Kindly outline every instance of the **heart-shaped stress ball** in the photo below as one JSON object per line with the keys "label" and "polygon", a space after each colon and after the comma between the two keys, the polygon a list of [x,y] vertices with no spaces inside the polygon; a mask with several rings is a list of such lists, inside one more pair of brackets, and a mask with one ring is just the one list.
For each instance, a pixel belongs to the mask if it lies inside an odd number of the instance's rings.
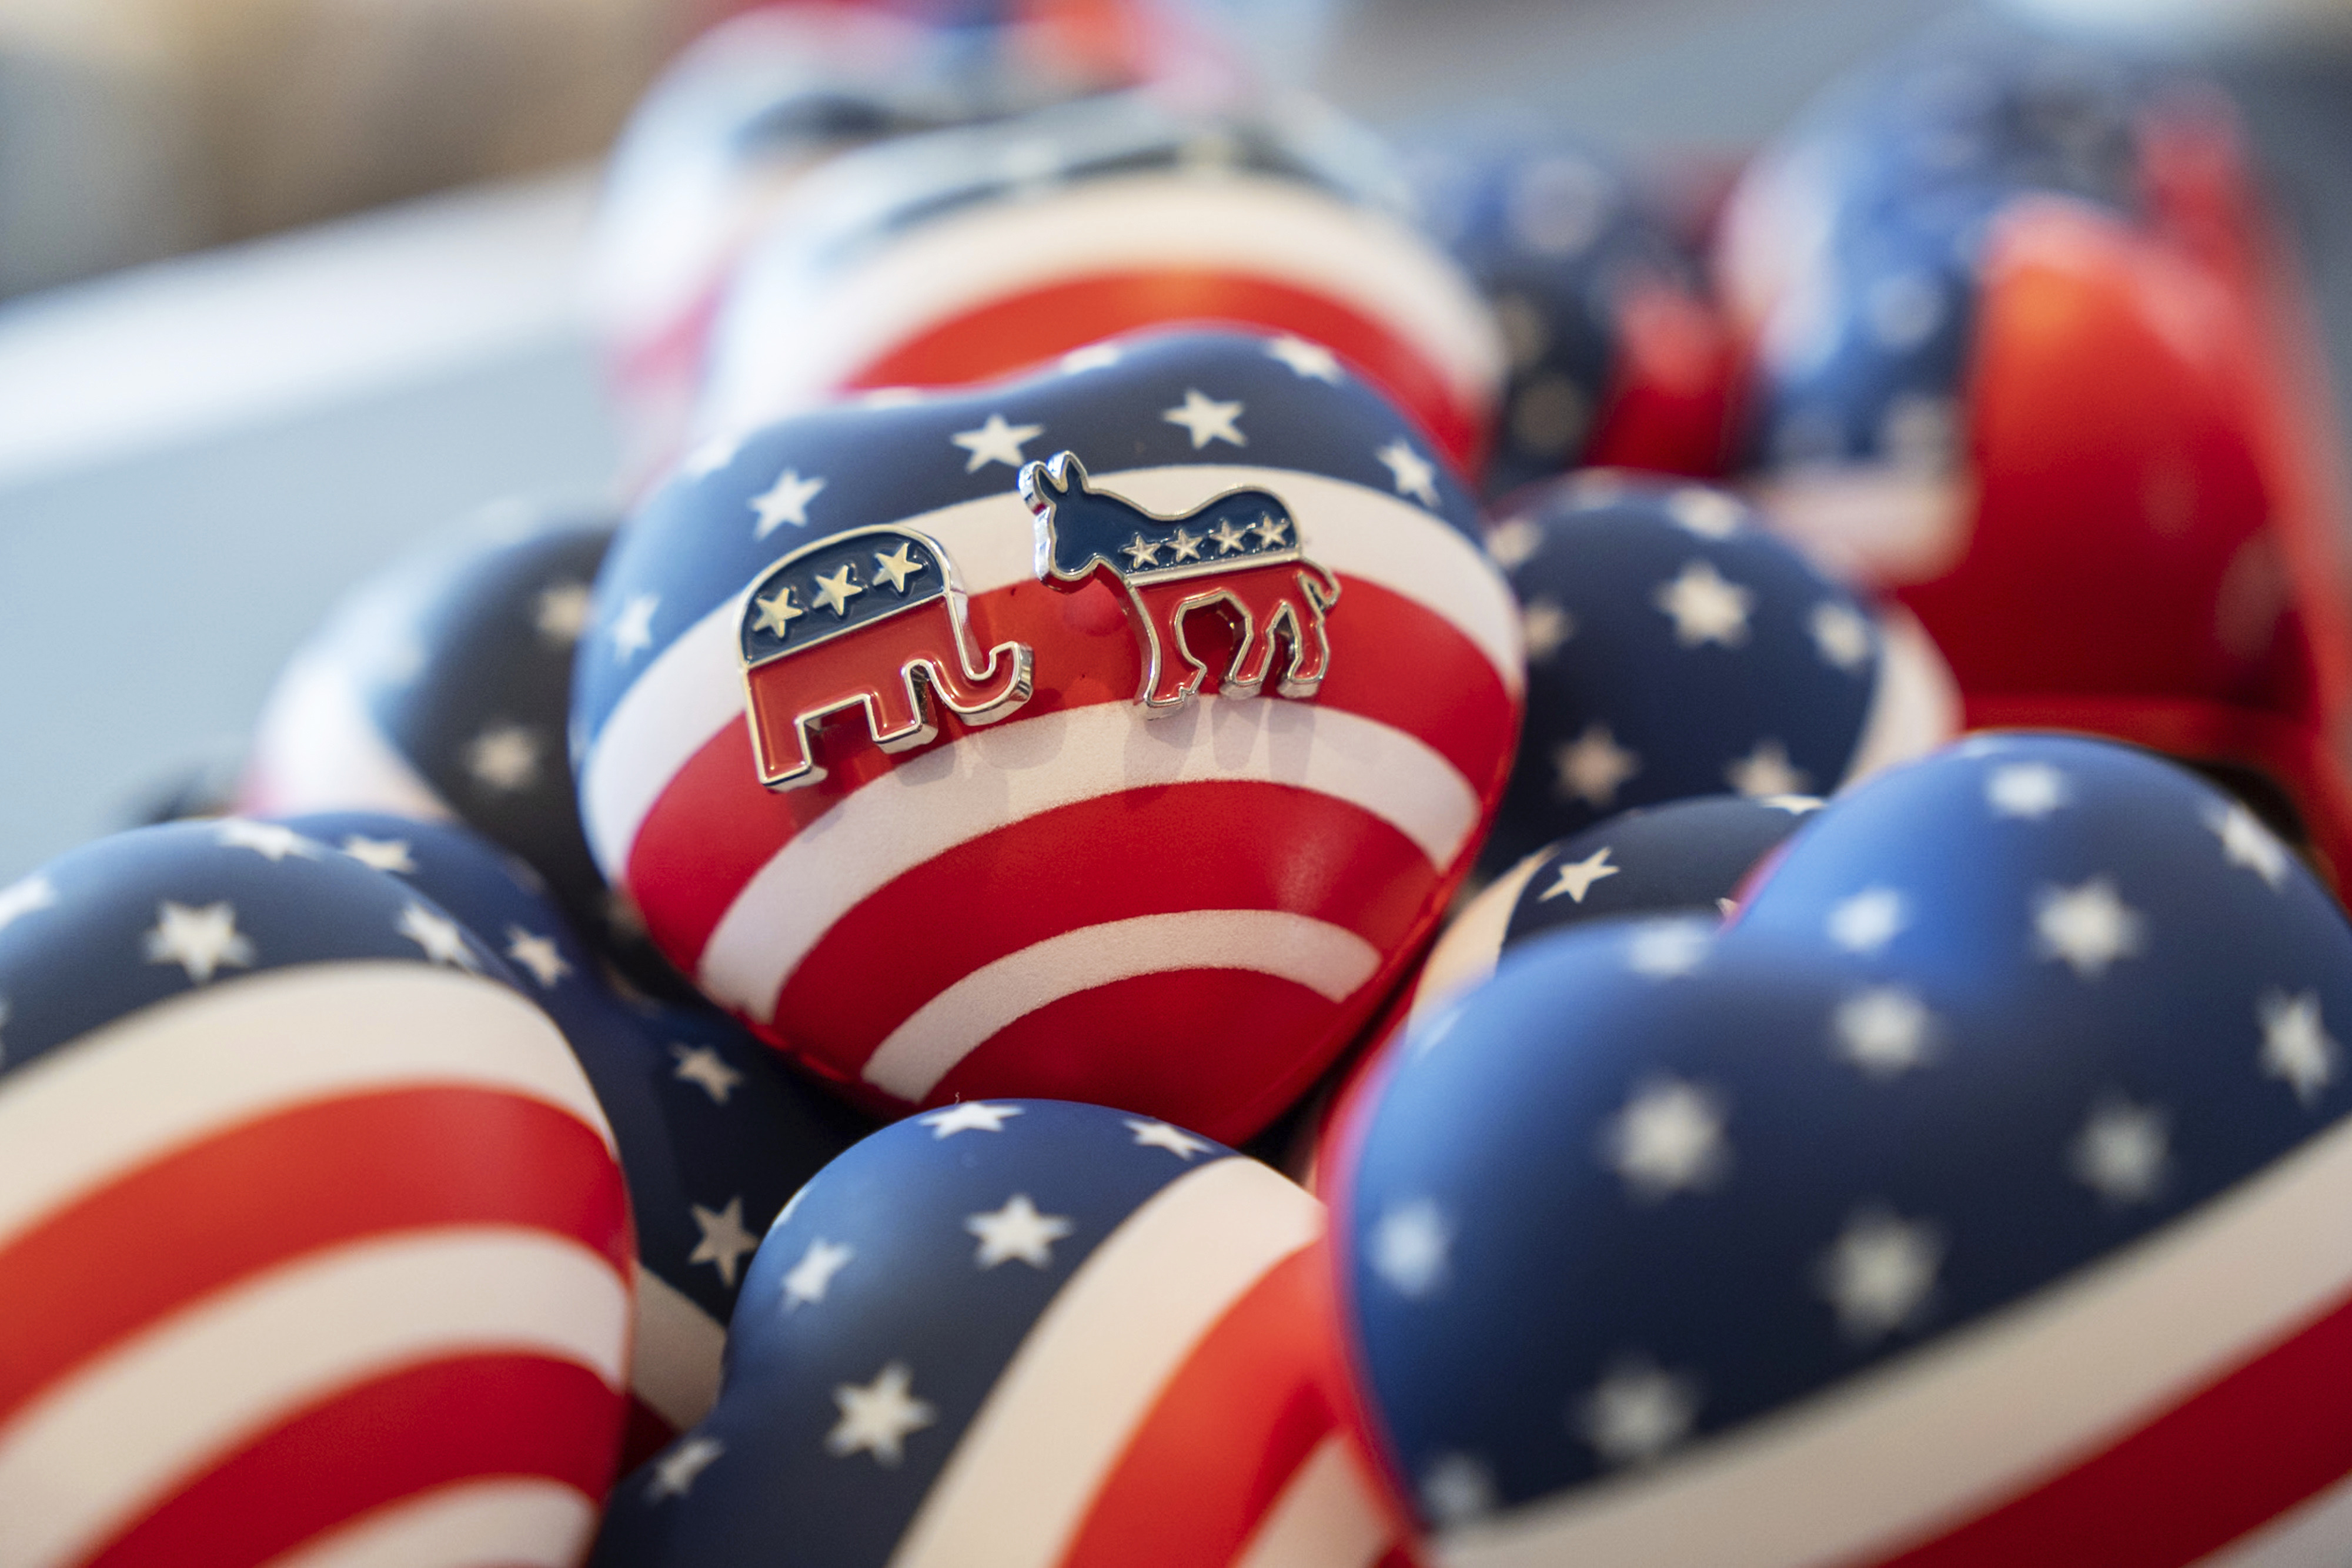
{"label": "heart-shaped stress ball", "polygon": [[575,684],[583,818],[600,863],[630,892],[670,960],[773,1042],[885,1110],[992,1093],[1080,1097],[1244,1138],[1299,1093],[1370,1015],[1462,877],[1508,766],[1522,680],[1509,593],[1474,540],[1475,507],[1391,406],[1333,365],[1279,340],[1204,333],[1100,345],[1053,374],[957,396],[842,407],[772,425],[670,480],[625,527],[604,571]]}
{"label": "heart-shaped stress ball", "polygon": [[1376,1562],[1397,1532],[1338,1409],[1339,1363],[1321,1205],[1266,1166],[1161,1122],[1066,1102],[971,1102],[907,1119],[867,1138],[811,1180],[761,1244],[731,1325],[725,1386],[709,1418],[616,1488],[593,1561],[600,1568],[751,1568],[777,1562],[781,1542],[795,1565],[1017,1563],[1062,1568]]}
{"label": "heart-shaped stress ball", "polygon": [[1632,807],[1730,790],[1755,797],[1820,794],[1943,742],[1958,727],[1958,697],[1938,652],[1904,611],[1883,608],[1818,570],[1737,499],[1719,489],[1612,471],[1591,470],[1515,494],[1488,539],[1520,602],[1528,668],[1528,715],[1513,778],[1484,858],[1496,872],[1551,841]]}
{"label": "heart-shaped stress ball", "polygon": [[605,983],[596,961],[523,864],[463,828],[365,812],[337,812],[289,818],[288,827],[414,885],[507,959],[530,994],[558,1024],[588,1077],[615,1136],[629,1187],[636,1248],[629,1454],[640,1458],[706,1413],[717,1394],[725,1331],[751,1249],[789,1197],[806,1179],[872,1127],[872,1122],[786,1066],[731,1019],[704,1007],[681,1008],[617,992]]}
{"label": "heart-shaped stress ball", "polygon": [[630,1330],[629,1221],[622,1175],[593,1093],[559,1031],[455,919],[404,885],[282,826],[236,820],[143,829],[81,848],[0,893],[0,982],[6,1051],[0,1062],[0,1559],[16,1564],[483,1561],[567,1564],[585,1547],[619,1448]]}
{"label": "heart-shaped stress ball", "polygon": [[1409,1037],[1338,1156],[1344,1296],[1373,1427],[1448,1563],[2186,1563],[2242,1541],[2300,1561],[2342,1561],[2352,1539],[2340,1510],[2305,1506],[2352,1474],[2351,1089],[2336,1034],[2352,1016],[2352,929],[2314,879],[2236,803],[2152,756],[2102,743],[2034,737],[1968,743],[1876,780],[1812,817],[1736,922],[1607,922],[1536,940]]}

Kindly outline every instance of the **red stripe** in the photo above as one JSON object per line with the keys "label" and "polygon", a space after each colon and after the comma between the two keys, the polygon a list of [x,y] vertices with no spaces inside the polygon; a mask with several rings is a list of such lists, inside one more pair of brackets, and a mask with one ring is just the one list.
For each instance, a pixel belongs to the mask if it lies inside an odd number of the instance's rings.
{"label": "red stripe", "polygon": [[[780,1032],[845,1075],[854,1075],[887,1035],[932,998],[988,963],[1075,928],[1143,915],[1203,909],[1280,910],[1317,918],[1354,931],[1384,953],[1394,950],[1429,904],[1438,881],[1415,844],[1385,821],[1345,802],[1281,785],[1239,782],[1191,784],[1130,791],[1049,811],[971,841],[890,883],[835,924],[783,988],[774,1014]],[[1120,843],[1214,845],[1214,852],[1165,858],[1147,874],[1118,874],[1115,851],[1102,875],[1068,876],[1072,852]]]}
{"label": "red stripe", "polygon": [[1339,1371],[1329,1353],[1335,1330],[1328,1267],[1318,1242],[1276,1263],[1212,1326],[1163,1389],[1097,1492],[1058,1568],[1121,1568],[1143,1563],[1226,1563],[1246,1543],[1309,1455],[1338,1427],[1327,1381]]}
{"label": "red stripe", "polygon": [[923,1103],[929,1106],[979,1096],[1057,1098],[1135,1107],[1231,1145],[1248,1139],[1303,1093],[1355,1034],[1383,992],[1379,977],[1340,1004],[1297,983],[1254,971],[1195,969],[1140,976],[1079,992],[1039,1008],[992,1036],[942,1078]]}
{"label": "red stripe", "polygon": [[394,1372],[339,1392],[223,1457],[87,1560],[85,1568],[252,1568],[348,1521],[438,1486],[479,1478],[539,1477],[571,1486],[591,1500],[602,1498],[612,1478],[625,1402],[593,1373],[573,1364],[522,1355],[484,1354],[442,1360]]}
{"label": "red stripe", "polygon": [[[682,765],[654,801],[627,855],[627,881],[652,934],[672,960],[691,973],[709,936],[745,883],[810,821],[894,765],[848,724],[827,727],[817,755],[830,775],[821,785],[776,794],[759,787],[747,726],[731,721]],[[1349,577],[1328,622],[1334,652],[1330,673],[1314,702],[1375,720],[1423,739],[1488,798],[1500,790],[1516,743],[1516,706],[1487,658],[1450,622],[1414,601]],[[1133,700],[1142,667],[1120,595],[1098,581],[1074,594],[1025,582],[975,597],[970,603],[974,641],[984,646],[1016,639],[1034,647],[1042,686],[1012,723],[1068,708]],[[967,732],[951,714],[940,714],[940,745]]]}
{"label": "red stripe", "polygon": [[2177,1568],[2223,1547],[2352,1472],[2352,1298],[2346,1298],[2311,1324],[2234,1369],[2087,1460],[1922,1545],[1875,1561],[1889,1568],[2009,1568],[2045,1563],[2074,1568]]}
{"label": "red stripe", "polygon": [[1073,350],[1138,329],[1192,325],[1295,333],[1325,345],[1414,420],[1457,468],[1475,472],[1483,461],[1487,410],[1457,398],[1445,377],[1401,333],[1328,296],[1279,282],[1224,271],[1168,268],[1097,274],[997,298],[899,341],[844,382],[847,390],[894,386],[948,387],[993,380],[1043,365]]}
{"label": "red stripe", "polygon": [[309,1250],[395,1229],[475,1223],[527,1226],[582,1240],[625,1272],[632,1249],[620,1169],[595,1132],[560,1109],[516,1095],[467,1087],[404,1089],[299,1107],[238,1126],[125,1173],[83,1200],[55,1212],[0,1252],[0,1421],[74,1366],[194,1298]]}

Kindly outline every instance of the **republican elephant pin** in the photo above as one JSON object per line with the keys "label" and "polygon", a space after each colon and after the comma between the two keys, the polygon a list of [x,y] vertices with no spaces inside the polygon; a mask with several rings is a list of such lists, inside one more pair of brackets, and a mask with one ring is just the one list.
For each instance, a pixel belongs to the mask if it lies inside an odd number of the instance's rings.
{"label": "republican elephant pin", "polygon": [[748,712],[761,783],[778,790],[813,784],[825,776],[814,753],[814,731],[829,716],[862,709],[872,743],[887,753],[928,743],[938,732],[936,703],[973,725],[992,724],[1018,709],[1033,693],[1034,658],[1030,646],[1011,641],[990,648],[984,664],[974,656],[963,595],[939,542],[911,528],[881,526],[836,534],[782,557],[756,580],[743,603],[739,634]]}
{"label": "republican elephant pin", "polygon": [[1296,520],[1281,498],[1260,487],[1230,490],[1178,517],[1161,517],[1093,486],[1076,456],[1065,451],[1047,461],[1026,464],[1017,478],[1021,493],[1034,517],[1036,576],[1050,586],[1073,592],[1098,572],[1108,574],[1128,595],[1129,618],[1140,643],[1145,673],[1137,700],[1152,716],[1181,711],[1198,692],[1209,671],[1186,640],[1187,621],[1198,612],[1213,610],[1232,620],[1235,648],[1219,685],[1226,695],[1255,696],[1271,678],[1283,697],[1311,698],[1324,678],[1330,657],[1324,614],[1340,596],[1337,577],[1302,554]]}

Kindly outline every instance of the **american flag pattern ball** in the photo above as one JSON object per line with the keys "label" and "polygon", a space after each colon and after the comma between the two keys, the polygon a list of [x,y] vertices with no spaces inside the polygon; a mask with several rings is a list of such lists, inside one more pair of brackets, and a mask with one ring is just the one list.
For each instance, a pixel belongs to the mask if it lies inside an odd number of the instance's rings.
{"label": "american flag pattern ball", "polygon": [[2352,931],[2322,887],[2239,803],[2145,752],[2067,737],[2004,735],[1969,741],[1875,779],[1812,816],[1736,921],[1605,921],[1535,940],[1408,1039],[1355,1143],[1336,1207],[1354,1346],[1386,1454],[1449,1564],[1959,1565],[2056,1562],[2107,1568],[2337,1562],[2351,1549],[2352,1239],[2352,1086],[2339,1038],[2352,1014]]}
{"label": "american flag pattern ball", "polygon": [[1325,111],[1190,116],[1141,95],[1111,95],[889,144],[845,157],[808,182],[739,268],[714,329],[705,428],[723,433],[810,406],[846,389],[966,384],[1037,366],[1107,336],[1157,325],[1221,323],[1295,335],[1337,353],[1347,369],[1385,392],[1457,464],[1475,462],[1505,371],[1501,340],[1483,301],[1453,262],[1404,219],[1387,162],[1360,132]]}
{"label": "american flag pattern ball", "polygon": [[[1404,420],[1322,350],[1300,340],[1204,333],[1092,346],[1044,376],[955,396],[847,405],[772,425],[685,466],[630,522],[599,580],[596,630],[583,643],[575,697],[583,809],[593,849],[675,964],[766,1037],[876,1105],[900,1110],[986,1093],[1087,1097],[1238,1139],[1264,1124],[1307,1085],[1367,1018],[1465,872],[1507,767],[1522,680],[1508,591],[1475,541],[1475,505]],[[1311,696],[1205,695],[1158,715],[1144,708],[1144,579],[1041,581],[1040,518],[1014,488],[1022,465],[1064,451],[1081,461],[1090,491],[1056,507],[1126,507],[1141,549],[1185,533],[1204,593],[1235,582],[1250,550],[1180,520],[1229,492],[1260,489],[1283,501],[1306,558],[1334,576],[1327,672]],[[744,629],[763,621],[799,636],[931,591],[916,547],[869,538],[862,555],[811,556],[752,597],[781,560],[854,529],[880,528],[932,540],[959,591],[789,654],[783,667],[838,695],[861,677],[877,700],[820,727],[817,782],[765,790],[747,721]],[[981,727],[965,723],[910,661],[977,674],[1021,648],[1034,663],[1032,693]],[[1189,644],[1220,670],[1214,607],[1183,620]],[[920,698],[932,738],[881,717]]]}
{"label": "american flag pattern ball", "polygon": [[1905,616],[1883,616],[1869,600],[1818,570],[1730,494],[1704,486],[1590,470],[1511,497],[1487,541],[1517,597],[1529,673],[1528,716],[1509,789],[1485,856],[1497,871],[1549,842],[1631,807],[1728,790],[1757,798],[1821,793],[1944,740],[1958,725],[1957,700],[1937,652]]}
{"label": "american flag pattern ball", "polygon": [[845,1104],[785,1070],[774,1054],[723,1015],[619,992],[607,984],[595,956],[541,892],[529,868],[463,828],[362,811],[289,818],[294,831],[415,886],[507,961],[528,995],[555,1020],[586,1073],[616,1140],[629,1190],[636,1247],[632,1276],[636,1312],[630,1367],[631,1451],[639,1458],[706,1414],[717,1393],[725,1331],[751,1251],[793,1191],[872,1125]]}
{"label": "american flag pattern ball", "polygon": [[612,897],[583,841],[566,751],[571,675],[575,646],[588,622],[593,585],[614,529],[614,519],[499,509],[473,519],[364,582],[338,605],[278,679],[258,724],[238,796],[241,809],[260,815],[358,809],[463,822],[524,859],[542,876],[575,923],[628,964],[638,983],[676,988],[646,947],[634,911]]}
{"label": "american flag pattern ball", "polygon": [[1727,338],[1706,298],[1696,260],[1628,174],[1591,148],[1555,131],[1504,123],[1435,127],[1405,139],[1403,163],[1421,221],[1472,277],[1496,314],[1510,365],[1482,482],[1496,496],[1577,465],[1603,463],[1701,475],[1718,469],[1732,371]]}
{"label": "american flag pattern ball", "polygon": [[741,1568],[788,1559],[809,1568],[1067,1568],[1237,1564],[1401,1565],[1393,1525],[1335,1407],[1337,1361],[1321,1205],[1267,1167],[1168,1124],[1094,1106],[1013,1100],[966,1102],[905,1120],[860,1144],[810,1182],[760,1246],[732,1324],[726,1385],[711,1416],[616,1488],[593,1563],[599,1568]]}
{"label": "american flag pattern ball", "polygon": [[140,830],[70,852],[0,896],[0,1561],[19,1568],[106,1564],[572,1564],[585,1547],[619,1450],[630,1327],[629,1211],[610,1133],[572,1051],[499,957],[415,891],[282,825],[235,819]]}

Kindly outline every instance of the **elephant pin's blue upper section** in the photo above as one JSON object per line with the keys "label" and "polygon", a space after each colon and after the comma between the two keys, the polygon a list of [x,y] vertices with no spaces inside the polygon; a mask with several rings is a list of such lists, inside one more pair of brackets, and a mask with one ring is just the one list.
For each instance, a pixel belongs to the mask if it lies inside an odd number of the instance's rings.
{"label": "elephant pin's blue upper section", "polygon": [[747,600],[740,636],[740,655],[747,666],[763,663],[944,596],[950,586],[948,567],[935,547],[919,534],[899,529],[874,529],[838,536],[799,549],[778,563],[753,586]]}

